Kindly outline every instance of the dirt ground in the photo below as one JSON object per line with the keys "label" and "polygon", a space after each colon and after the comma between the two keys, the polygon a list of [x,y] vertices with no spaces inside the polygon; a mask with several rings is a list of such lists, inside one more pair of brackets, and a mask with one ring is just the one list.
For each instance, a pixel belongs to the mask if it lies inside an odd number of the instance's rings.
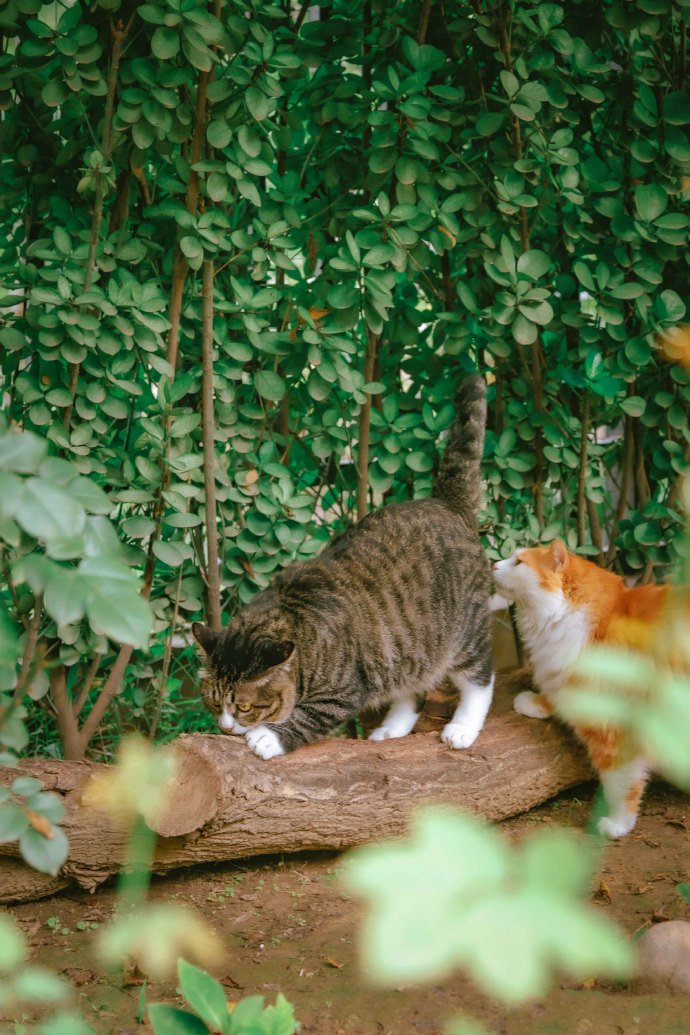
{"label": "dirt ground", "polygon": [[[678,1035],[690,1033],[690,998],[654,991],[638,979],[626,987],[607,984],[584,988],[564,982],[543,1000],[510,1012],[485,999],[459,976],[430,987],[372,988],[359,966],[357,947],[359,907],[344,894],[337,881],[337,854],[312,854],[221,865],[157,880],[151,889],[151,900],[179,900],[197,907],[221,936],[228,951],[216,972],[231,1000],[257,993],[272,1001],[281,990],[293,1004],[305,1035],[440,1035],[447,1021],[462,1013],[481,1021],[492,1031],[508,1035],[546,1035],[550,1033],[585,1033],[593,1035]],[[666,919],[690,919],[690,905],[677,893],[676,884],[690,880],[690,799],[662,785],[654,785],[647,794],[638,828],[629,838],[606,848],[600,882],[592,900],[630,933]],[[109,919],[115,900],[114,888],[107,887],[94,895],[76,892],[12,908],[30,942],[34,961],[58,969],[75,985],[83,1015],[99,1035],[145,1035],[151,1028],[137,1021],[141,989],[93,972],[89,946],[96,933],[89,926]],[[586,822],[593,785],[589,785],[501,825],[517,839],[538,824],[561,824],[580,827]],[[180,1002],[173,983],[148,986],[148,1001]]]}

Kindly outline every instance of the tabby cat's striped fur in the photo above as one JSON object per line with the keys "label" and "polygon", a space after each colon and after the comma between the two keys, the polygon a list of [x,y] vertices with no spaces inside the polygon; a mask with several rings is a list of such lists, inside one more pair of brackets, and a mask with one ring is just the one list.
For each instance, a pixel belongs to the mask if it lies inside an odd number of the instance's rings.
{"label": "tabby cat's striped fur", "polygon": [[476,522],[480,495],[480,467],[486,408],[484,382],[478,375],[463,381],[456,396],[457,412],[431,499],[389,505],[371,514],[332,542],[318,558],[288,567],[218,634],[195,622],[194,634],[208,657],[201,688],[206,703],[225,731],[245,735],[250,747],[263,759],[292,750],[323,735],[364,708],[391,705],[383,724],[370,736],[375,739],[404,736],[413,728],[424,695],[448,675],[461,691],[461,703],[441,736],[452,747],[468,747],[478,735],[490,704],[493,684],[488,605],[490,569],[479,542]]}

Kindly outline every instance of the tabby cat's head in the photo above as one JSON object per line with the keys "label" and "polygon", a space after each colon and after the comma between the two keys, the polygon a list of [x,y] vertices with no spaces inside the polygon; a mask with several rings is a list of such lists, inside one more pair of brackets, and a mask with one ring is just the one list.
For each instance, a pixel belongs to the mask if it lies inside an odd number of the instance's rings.
{"label": "tabby cat's head", "polygon": [[293,712],[297,695],[295,675],[295,643],[285,640],[276,640],[259,633],[249,633],[227,629],[223,632],[216,632],[201,623],[193,623],[192,632],[206,656],[206,666],[201,672],[201,693],[206,706],[224,731],[241,734],[251,727],[264,722],[282,722]]}

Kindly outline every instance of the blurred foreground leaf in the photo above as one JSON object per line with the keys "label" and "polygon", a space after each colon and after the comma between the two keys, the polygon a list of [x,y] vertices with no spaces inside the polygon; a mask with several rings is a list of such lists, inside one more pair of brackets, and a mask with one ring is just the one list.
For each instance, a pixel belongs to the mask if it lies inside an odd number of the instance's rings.
{"label": "blurred foreground leaf", "polygon": [[409,841],[367,846],[351,852],[344,871],[346,886],[370,902],[361,942],[366,969],[380,982],[424,982],[443,976],[458,966],[467,972],[484,992],[510,1004],[545,994],[557,973],[580,979],[595,975],[626,977],[632,966],[631,949],[612,923],[584,902],[594,862],[584,839],[565,831],[542,831],[513,849],[498,831],[469,816],[442,810],[428,810],[417,814]]}

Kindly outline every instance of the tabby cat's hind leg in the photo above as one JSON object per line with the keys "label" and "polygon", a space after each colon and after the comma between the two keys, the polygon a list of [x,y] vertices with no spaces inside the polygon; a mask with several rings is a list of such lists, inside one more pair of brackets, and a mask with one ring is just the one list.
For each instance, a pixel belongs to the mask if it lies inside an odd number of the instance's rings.
{"label": "tabby cat's hind leg", "polygon": [[386,715],[381,725],[370,733],[368,739],[376,741],[403,737],[409,734],[415,725],[419,715],[419,700],[417,695],[411,694],[397,699],[392,705]]}
{"label": "tabby cat's hind leg", "polygon": [[465,672],[449,672],[449,677],[460,690],[460,702],[450,722],[444,727],[441,736],[443,742],[456,749],[468,748],[473,744],[482,728],[492,700],[494,683],[494,676],[492,672],[487,683],[485,674],[483,679],[472,678]]}
{"label": "tabby cat's hind leg", "polygon": [[629,834],[636,824],[640,803],[649,772],[648,762],[641,758],[637,758],[623,766],[601,770],[600,777],[607,805],[607,814],[598,821],[597,827],[600,833],[612,838],[619,838]]}

